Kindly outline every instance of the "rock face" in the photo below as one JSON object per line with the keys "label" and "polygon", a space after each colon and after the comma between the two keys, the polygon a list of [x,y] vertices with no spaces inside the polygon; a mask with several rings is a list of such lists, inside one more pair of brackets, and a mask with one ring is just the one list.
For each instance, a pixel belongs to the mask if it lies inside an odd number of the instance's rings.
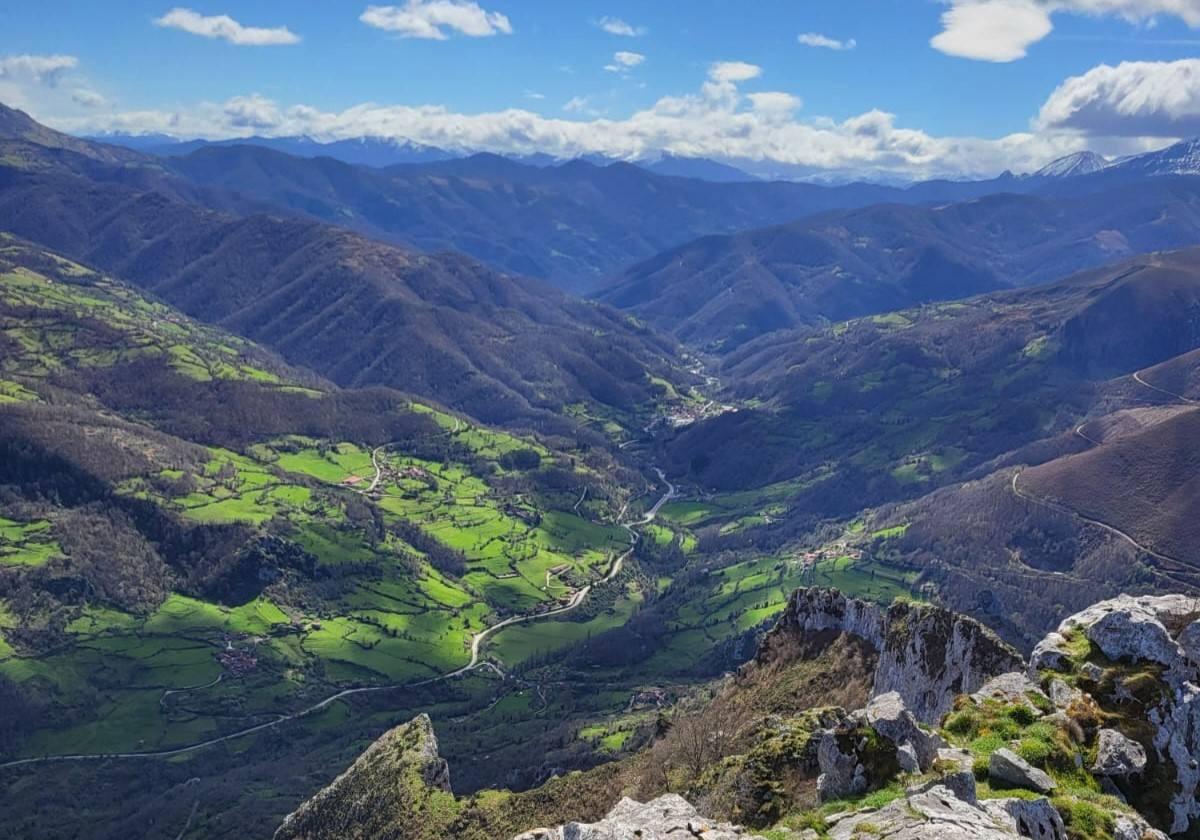
{"label": "rock face", "polygon": [[[1132,804],[1158,807],[1152,795],[1169,791],[1166,825],[1171,833],[1183,833],[1200,814],[1200,664],[1196,642],[1200,641],[1200,599],[1172,595],[1168,596],[1121,596],[1095,605],[1068,618],[1035,649],[1028,671],[1033,678],[1046,671],[1074,674],[1109,712],[1130,717],[1125,732],[1102,736],[1096,772],[1114,771],[1111,776],[1130,771],[1155,775],[1156,782],[1134,785],[1126,791]],[[1082,648],[1098,651],[1100,662],[1088,660],[1096,656]],[[1141,741],[1130,747],[1131,737]]]}
{"label": "rock face", "polygon": [[394,728],[377,740],[343,773],[328,786],[286,818],[275,834],[275,840],[312,840],[316,838],[337,838],[341,840],[363,840],[381,838],[405,838],[405,824],[439,795],[451,798],[448,765],[438,754],[438,746],[430,718],[423,714],[408,723]]}
{"label": "rock face", "polygon": [[874,676],[873,695],[897,692],[918,721],[935,724],[950,708],[956,695],[976,691],[990,678],[1025,668],[1021,655],[984,626],[970,619],[937,607],[899,602],[888,608],[844,596],[835,590],[813,588],[796,590],[771,635],[801,634],[825,631],[847,633],[866,640],[880,653]]}
{"label": "rock face", "polygon": [[703,840],[764,840],[745,833],[741,828],[708,820],[700,816],[692,805],[678,795],[668,794],[643,804],[628,798],[622,799],[602,821],[590,824],[570,823],[558,828],[538,829],[521,834],[513,840],[634,840],[674,840],[678,838],[699,838]]}

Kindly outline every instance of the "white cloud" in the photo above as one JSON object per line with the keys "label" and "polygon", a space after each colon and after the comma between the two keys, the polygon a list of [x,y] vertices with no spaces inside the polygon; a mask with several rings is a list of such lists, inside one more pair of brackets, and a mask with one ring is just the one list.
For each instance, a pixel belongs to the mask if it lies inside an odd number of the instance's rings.
{"label": "white cloud", "polygon": [[206,16],[188,8],[176,7],[153,21],[157,26],[176,29],[207,38],[224,40],[235,45],[254,46],[292,45],[300,42],[300,37],[284,26],[268,28],[245,26],[227,15]]}
{"label": "white cloud", "polygon": [[513,26],[503,13],[487,11],[471,0],[408,0],[403,6],[368,6],[360,17],[361,21],[373,27],[395,33],[401,37],[437,40],[447,40],[451,31],[470,37],[488,37],[500,34],[513,34]]}
{"label": "white cloud", "polygon": [[4,79],[52,86],[56,84],[63,73],[77,67],[79,61],[75,56],[57,54],[51,55],[18,54],[14,55],[0,56],[0,79]]}
{"label": "white cloud", "polygon": [[1094,136],[1145,137],[1180,137],[1200,134],[1200,59],[1187,59],[1171,62],[1124,62],[1116,66],[1100,65],[1079,76],[1068,78],[1052,93],[1040,110],[1037,123],[1042,130],[1071,130]]}
{"label": "white cloud", "polygon": [[789,114],[802,107],[802,99],[786,92],[759,92],[749,94],[747,97],[750,101],[754,110],[763,113]]}
{"label": "white cloud", "polygon": [[545,95],[537,91],[530,90],[526,90],[523,95],[527,99],[540,101],[546,99]]}
{"label": "white cloud", "polygon": [[449,149],[521,154],[542,152],[565,158],[592,153],[630,160],[664,151],[680,155],[773,162],[810,171],[848,172],[861,177],[954,177],[992,175],[1006,168],[1022,171],[1034,170],[1053,158],[1086,147],[1087,140],[1074,133],[1021,133],[994,140],[933,136],[923,131],[897,126],[894,115],[874,110],[842,121],[797,119],[798,98],[785,92],[742,93],[738,83],[759,77],[759,67],[735,63],[715,65],[696,93],[663,97],[649,107],[618,120],[602,116],[585,96],[573,98],[563,106],[565,117],[548,117],[520,108],[468,115],[437,106],[361,104],[339,111],[324,111],[305,104],[286,105],[255,95],[168,111],[112,113],[87,112],[70,119],[51,120],[59,128],[77,131],[167,132],[179,136],[224,137],[309,135],[325,141],[370,136],[404,139]]}
{"label": "white cloud", "polygon": [[810,32],[798,35],[798,42],[802,45],[812,47],[829,49],[839,51],[856,49],[857,43],[855,39],[840,40],[829,37],[819,33]]}
{"label": "white cloud", "polygon": [[1024,57],[1029,46],[1049,34],[1053,27],[1048,12],[1034,0],[969,0],[956,3],[942,15],[943,31],[931,40],[932,46],[942,52],[954,56],[994,62],[1010,62]]}
{"label": "white cloud", "polygon": [[570,113],[587,113],[591,112],[589,101],[588,97],[576,96],[566,102],[563,107],[563,111]]}
{"label": "white cloud", "polygon": [[1116,16],[1132,23],[1152,25],[1158,17],[1177,17],[1193,28],[1200,26],[1200,0],[943,0],[951,6],[941,17],[943,31],[930,40],[933,47],[949,55],[993,62],[1008,62],[1023,58],[1030,46],[1046,37],[1053,29],[1052,14],[1072,14],[1094,16]]}
{"label": "white cloud", "polygon": [[740,61],[725,61],[712,63],[708,72],[710,80],[717,83],[734,83],[751,80],[759,77],[762,73],[762,68],[756,65]]}
{"label": "white cloud", "polygon": [[98,108],[106,106],[109,104],[107,99],[96,91],[86,88],[76,88],[71,93],[71,98],[74,103],[85,108]]}
{"label": "white cloud", "polygon": [[612,63],[605,66],[604,69],[609,72],[625,72],[642,64],[647,60],[645,56],[639,53],[627,51],[619,51],[614,54]]}
{"label": "white cloud", "polygon": [[619,36],[628,37],[639,37],[644,35],[648,32],[645,27],[636,27],[619,18],[605,16],[596,21],[594,24],[607,33]]}

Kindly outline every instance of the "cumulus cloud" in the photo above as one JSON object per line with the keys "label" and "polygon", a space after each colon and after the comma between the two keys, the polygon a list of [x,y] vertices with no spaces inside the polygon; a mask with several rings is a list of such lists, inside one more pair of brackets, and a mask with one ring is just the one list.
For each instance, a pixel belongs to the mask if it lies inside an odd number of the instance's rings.
{"label": "cumulus cloud", "polygon": [[368,6],[359,18],[364,24],[405,37],[434,40],[446,40],[452,31],[470,37],[488,37],[500,34],[513,34],[513,28],[508,18],[502,13],[487,11],[471,0],[409,0],[402,6]]}
{"label": "cumulus cloud", "polygon": [[96,91],[86,88],[76,88],[71,93],[71,100],[76,104],[85,108],[99,108],[108,105],[108,100]]}
{"label": "cumulus cloud", "polygon": [[609,34],[626,37],[639,37],[645,35],[647,31],[645,27],[637,27],[619,18],[605,16],[595,21],[595,25]]}
{"label": "cumulus cloud", "polygon": [[740,61],[724,61],[712,63],[709,69],[709,80],[718,83],[735,83],[752,80],[762,75],[762,68],[756,65]]}
{"label": "cumulus cloud", "polygon": [[1150,137],[1173,138],[1200,134],[1200,59],[1187,59],[1171,62],[1123,62],[1116,66],[1100,65],[1081,75],[1069,78],[1056,88],[1041,108],[1036,124],[1043,130],[1070,130],[1093,136]]}
{"label": "cumulus cloud", "polygon": [[614,54],[612,63],[606,65],[604,69],[609,72],[625,72],[642,64],[647,60],[645,56],[639,53],[627,51],[619,51]]}
{"label": "cumulus cloud", "polygon": [[266,28],[245,26],[228,15],[206,16],[188,8],[176,7],[153,21],[159,27],[176,29],[210,39],[221,39],[235,45],[252,46],[292,45],[300,42],[300,37],[284,26]]}
{"label": "cumulus cloud", "polygon": [[802,107],[802,100],[798,97],[786,92],[759,92],[748,94],[747,99],[751,102],[752,108],[756,111],[764,113],[789,114]]}
{"label": "cumulus cloud", "polygon": [[992,175],[1006,168],[1028,172],[1059,156],[1086,147],[1088,141],[1076,133],[1021,133],[994,140],[933,136],[920,130],[900,127],[892,114],[873,110],[842,121],[797,118],[798,98],[785,92],[743,92],[739,86],[760,76],[761,68],[734,62],[714,65],[696,92],[661,98],[650,106],[621,119],[605,118],[582,96],[565,103],[563,117],[548,117],[520,108],[466,115],[440,106],[362,104],[338,111],[326,111],[305,104],[287,105],[254,95],[172,111],[147,111],[103,114],[91,112],[69,119],[51,120],[56,127],[76,131],[166,132],[181,136],[219,137],[308,135],[326,141],[368,136],[390,137],[456,150],[522,154],[541,152],[567,158],[591,153],[631,160],[664,151],[679,155],[772,162],[809,171],[839,171],[863,177],[959,177]]}
{"label": "cumulus cloud", "polygon": [[829,37],[819,33],[810,32],[798,35],[798,42],[802,45],[817,48],[831,49],[836,51],[851,50],[856,49],[857,43],[855,39],[840,40]]}
{"label": "cumulus cloud", "polygon": [[36,84],[55,85],[63,73],[77,67],[78,59],[74,56],[58,54],[49,55],[19,54],[15,55],[0,56],[0,78],[22,82],[31,82]]}
{"label": "cumulus cloud", "polygon": [[933,47],[949,55],[992,62],[1009,62],[1025,57],[1030,46],[1046,37],[1053,29],[1052,15],[1061,13],[1097,16],[1117,16],[1132,23],[1151,24],[1159,17],[1177,17],[1192,27],[1200,26],[1200,0],[943,0],[951,6],[943,14],[941,20],[943,31],[930,40]]}
{"label": "cumulus cloud", "polygon": [[934,48],[949,55],[992,62],[1009,62],[1025,57],[1029,46],[1049,34],[1052,29],[1049,13],[1039,4],[1030,0],[973,0],[956,3],[942,15],[943,31],[932,39],[931,43]]}

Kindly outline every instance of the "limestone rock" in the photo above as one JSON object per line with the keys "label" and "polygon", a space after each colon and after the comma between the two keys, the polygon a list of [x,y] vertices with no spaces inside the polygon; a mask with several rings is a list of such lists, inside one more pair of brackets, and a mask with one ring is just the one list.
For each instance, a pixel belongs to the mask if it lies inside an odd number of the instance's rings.
{"label": "limestone rock", "polygon": [[847,816],[837,821],[829,830],[828,835],[831,840],[861,840],[866,837],[885,837],[889,840],[1010,840],[1019,836],[1007,821],[997,819],[983,809],[959,799],[947,787],[935,786],[929,790],[895,801],[876,811],[862,811]]}
{"label": "limestone rock", "polygon": [[1098,742],[1097,759],[1092,768],[1092,772],[1106,776],[1123,778],[1143,773],[1147,763],[1147,755],[1143,746],[1112,729],[1101,729],[1098,734]]}
{"label": "limestone rock", "polygon": [[940,736],[922,729],[898,692],[889,692],[872,698],[865,710],[866,724],[895,745],[899,750],[907,745],[916,759],[919,770],[927,770],[938,756],[938,751],[948,746]]}
{"label": "limestone rock", "polygon": [[1140,816],[1132,815],[1121,815],[1116,818],[1114,825],[1113,840],[1169,840],[1168,836],[1160,831],[1149,826]]}
{"label": "limestone rock", "polygon": [[1022,703],[1041,715],[1041,709],[1031,701],[1030,694],[1048,699],[1047,695],[1025,674],[1020,672],[1010,672],[990,679],[977,691],[970,696],[979,704],[988,699],[994,699],[1009,703]]}
{"label": "limestone rock", "polygon": [[602,821],[593,824],[571,823],[552,829],[537,829],[520,835],[513,840],[636,840],[676,840],[680,838],[699,838],[703,840],[763,840],[747,835],[741,828],[727,824],[710,821],[699,815],[694,807],[679,795],[666,794],[644,804],[628,798],[622,799]]}
{"label": "limestone rock", "polygon": [[1067,836],[1066,829],[1061,816],[1055,807],[1046,799],[1029,800],[1017,798],[987,800],[982,803],[984,810],[998,822],[1006,825],[1021,836],[1038,840],[1066,840]]}
{"label": "limestone rock", "polygon": [[937,786],[948,788],[958,799],[973,805],[977,803],[977,790],[973,767],[973,756],[968,750],[947,748],[939,751],[935,767],[941,770],[942,775],[917,786],[910,787],[907,791],[907,795],[926,792]]}
{"label": "limestone rock", "polygon": [[950,710],[956,695],[975,691],[990,678],[1026,667],[1019,653],[978,622],[935,606],[898,602],[887,608],[845,596],[835,590],[813,588],[796,590],[771,635],[800,634],[831,630],[863,638],[880,653],[875,671],[872,692],[874,696],[898,692],[915,718],[922,723],[935,724]]}
{"label": "limestone rock", "polygon": [[1036,645],[1030,658],[1028,671],[1030,678],[1036,678],[1039,671],[1046,669],[1054,671],[1063,671],[1071,658],[1066,638],[1060,632],[1051,632],[1040,642]]}
{"label": "limestone rock", "polygon": [[[1094,663],[1072,663],[1063,646],[1068,635],[1081,632],[1112,661],[1134,666],[1142,665],[1158,669],[1164,688],[1162,698],[1145,712],[1144,722],[1153,726],[1153,747],[1158,760],[1168,762],[1174,771],[1175,783],[1170,804],[1172,833],[1184,832],[1192,821],[1200,819],[1200,660],[1198,655],[1200,600],[1180,595],[1156,596],[1122,596],[1096,604],[1068,618],[1036,650],[1030,668],[1051,667],[1063,671],[1074,669],[1099,683],[1101,671]],[[1131,803],[1138,804],[1138,790],[1128,792]],[[1123,690],[1123,680],[1115,689]]]}
{"label": "limestone rock", "polygon": [[423,714],[408,723],[396,727],[379,738],[344,773],[285,819],[275,834],[275,840],[354,840],[358,838],[383,838],[397,836],[397,827],[413,813],[425,807],[430,798],[450,793],[448,765],[438,754],[438,746],[430,718]]}
{"label": "limestone rock", "polygon": [[1067,708],[1082,696],[1082,692],[1070,686],[1061,679],[1055,678],[1049,682],[1049,696],[1055,707],[1061,710]]}
{"label": "limestone rock", "polygon": [[843,751],[838,739],[833,731],[825,731],[818,747],[818,763],[820,770],[817,784],[818,796],[823,801],[842,798],[863,793],[869,789],[869,784],[864,767],[854,752],[847,753]]}
{"label": "limestone rock", "polygon": [[990,779],[1009,786],[1025,788],[1042,793],[1051,793],[1058,785],[1044,772],[1035,768],[1011,750],[1003,748],[992,753],[989,759],[988,773]]}

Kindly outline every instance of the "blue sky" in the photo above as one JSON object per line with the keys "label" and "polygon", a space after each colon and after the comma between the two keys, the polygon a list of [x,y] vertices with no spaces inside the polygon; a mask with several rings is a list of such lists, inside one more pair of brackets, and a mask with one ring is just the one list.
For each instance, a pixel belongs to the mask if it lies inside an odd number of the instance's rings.
{"label": "blue sky", "polygon": [[624,0],[406,0],[394,5],[347,2],[195,2],[183,7],[141,0],[108,3],[51,1],[0,6],[0,98],[66,130],[166,131],[183,135],[310,133],[326,139],[370,133],[497,151],[602,152],[629,157],[665,148],[682,153],[765,160],[820,170],[933,174],[986,174],[1005,167],[1028,168],[1063,152],[1091,146],[1112,154],[1159,146],[1200,129],[1200,0],[665,0],[635,3]]}

